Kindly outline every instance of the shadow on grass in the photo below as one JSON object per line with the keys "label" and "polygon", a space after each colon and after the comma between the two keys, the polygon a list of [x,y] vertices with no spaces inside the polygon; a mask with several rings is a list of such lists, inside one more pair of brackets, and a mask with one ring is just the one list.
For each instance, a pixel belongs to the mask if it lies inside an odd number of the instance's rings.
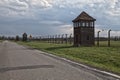
{"label": "shadow on grass", "polygon": [[46,50],[51,50],[62,49],[71,48],[75,48],[72,46],[61,46],[59,47],[54,47],[46,48]]}
{"label": "shadow on grass", "polygon": [[110,45],[112,46],[104,45],[98,45],[100,46],[95,45],[94,47],[117,47],[115,48],[120,47],[120,45]]}

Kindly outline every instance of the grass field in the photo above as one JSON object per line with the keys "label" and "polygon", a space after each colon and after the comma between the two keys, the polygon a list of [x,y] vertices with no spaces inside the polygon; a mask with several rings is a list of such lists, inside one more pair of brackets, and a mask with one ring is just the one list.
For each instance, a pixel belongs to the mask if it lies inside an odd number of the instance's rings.
{"label": "grass field", "polygon": [[[111,42],[111,47],[120,47],[120,41],[111,41],[110,44]],[[100,41],[99,43],[101,47],[107,47],[108,46],[108,42],[106,41]],[[97,41],[96,44],[97,46]]]}
{"label": "grass field", "polygon": [[20,44],[29,46],[33,48],[48,52],[52,54],[53,54],[63,57],[70,59],[74,61],[76,61],[90,66],[102,69],[102,70],[106,70],[111,72],[118,73],[120,76],[120,48],[119,44],[120,46],[120,41],[112,42],[113,47],[104,47],[106,44],[106,42],[101,42],[101,43],[103,47],[72,47],[72,45],[66,44],[58,44],[46,43],[34,41],[35,42],[17,42]]}

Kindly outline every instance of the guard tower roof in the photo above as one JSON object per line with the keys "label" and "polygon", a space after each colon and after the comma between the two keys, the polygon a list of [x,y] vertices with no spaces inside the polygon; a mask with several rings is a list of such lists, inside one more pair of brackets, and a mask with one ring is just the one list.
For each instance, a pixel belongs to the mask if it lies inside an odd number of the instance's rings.
{"label": "guard tower roof", "polygon": [[79,16],[72,21],[72,22],[83,21],[96,21],[96,19],[95,19],[89,15],[85,12],[83,11]]}

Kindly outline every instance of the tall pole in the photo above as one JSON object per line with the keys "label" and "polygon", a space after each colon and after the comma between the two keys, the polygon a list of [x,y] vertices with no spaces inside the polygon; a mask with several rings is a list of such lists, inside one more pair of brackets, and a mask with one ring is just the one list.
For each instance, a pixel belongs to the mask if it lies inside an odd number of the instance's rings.
{"label": "tall pole", "polygon": [[70,34],[70,44],[72,44],[72,34]]}
{"label": "tall pole", "polygon": [[68,40],[67,38],[67,35],[69,34],[65,34],[66,36],[66,45]]}
{"label": "tall pole", "polygon": [[57,43],[57,35],[55,35],[55,43]]}
{"label": "tall pole", "polygon": [[55,39],[53,34],[52,42],[55,43]]}
{"label": "tall pole", "polygon": [[62,34],[62,42],[61,42],[63,45],[64,41],[64,34]]}
{"label": "tall pole", "polygon": [[110,36],[111,28],[108,32],[108,47],[110,47]]}
{"label": "tall pole", "polygon": [[58,44],[60,44],[60,35],[58,35]]}
{"label": "tall pole", "polygon": [[102,31],[98,31],[97,36],[97,45],[99,48],[99,33]]}

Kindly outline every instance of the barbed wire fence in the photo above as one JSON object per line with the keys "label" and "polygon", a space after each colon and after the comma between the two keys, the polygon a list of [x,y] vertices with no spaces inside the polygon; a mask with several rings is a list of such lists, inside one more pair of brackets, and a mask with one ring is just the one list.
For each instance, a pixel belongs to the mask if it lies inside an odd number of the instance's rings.
{"label": "barbed wire fence", "polygon": [[[114,46],[120,46],[120,31],[116,31],[108,30],[105,34],[105,32],[100,31],[100,32],[98,31],[98,32],[96,32],[96,34],[98,34],[98,33],[99,32],[99,33],[99,36],[98,35],[96,36],[95,37],[95,42],[96,46],[103,46],[105,47],[106,45],[106,47],[109,46],[107,47]],[[34,38],[34,40],[36,40],[50,43],[57,44],[69,44],[73,45],[74,41],[74,35],[72,34],[58,34],[54,35],[50,35],[42,37],[42,36],[38,39],[39,38]],[[107,35],[105,36],[101,35],[100,34],[103,34],[104,33],[104,35]],[[98,36],[100,38],[99,39],[98,41]],[[100,45],[97,44],[98,42],[99,41],[99,44]]]}
{"label": "barbed wire fence", "polygon": [[50,35],[37,37],[33,37],[32,40],[33,41],[38,41],[50,43],[57,44],[73,44],[73,34],[57,34],[59,35],[55,34],[57,35]]}
{"label": "barbed wire fence", "polygon": [[[96,34],[95,39],[95,43],[96,45],[94,46],[105,46],[103,47],[107,46],[105,47],[110,46],[119,46],[120,48],[120,31],[117,31],[109,30],[105,32],[103,31],[98,31],[94,34]],[[34,36],[31,38],[30,39],[28,35],[28,41],[36,41],[49,43],[56,44],[68,44],[73,45],[74,43],[74,36],[71,32],[71,34],[62,34],[50,35],[42,36],[34,37]],[[13,40],[17,39],[14,37],[10,37],[0,36],[0,40],[4,40],[2,39],[7,40]],[[21,41],[22,39],[22,37],[18,37],[20,38]],[[101,35],[103,34],[107,36],[105,36]]]}
{"label": "barbed wire fence", "polygon": [[97,35],[95,39],[96,41],[96,45],[99,46],[105,46],[103,47],[109,46],[107,47],[114,46],[112,47],[117,46],[119,46],[120,48],[120,31],[110,30],[112,29],[108,30],[103,31],[105,30],[99,31],[97,31],[96,34]]}

